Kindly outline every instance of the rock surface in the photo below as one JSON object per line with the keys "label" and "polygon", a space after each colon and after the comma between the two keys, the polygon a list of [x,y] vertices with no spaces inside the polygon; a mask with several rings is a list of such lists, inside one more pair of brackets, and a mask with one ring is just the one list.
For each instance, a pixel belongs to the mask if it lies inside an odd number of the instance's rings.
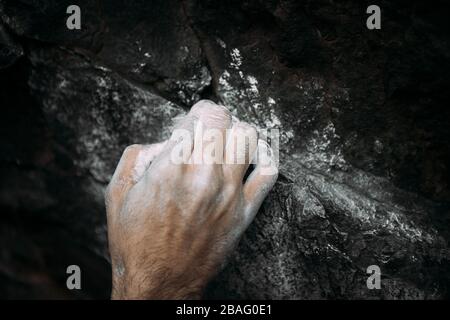
{"label": "rock surface", "polygon": [[[194,102],[206,97],[226,105],[237,116],[262,128],[280,129],[280,179],[228,263],[206,291],[205,298],[302,299],[368,298],[409,299],[449,298],[450,280],[449,224],[450,172],[448,90],[450,70],[448,24],[441,1],[429,9],[418,2],[379,1],[383,14],[383,30],[369,31],[365,26],[367,4],[358,0],[341,2],[280,0],[262,1],[173,0],[133,1],[77,1],[82,11],[82,30],[68,31],[65,23],[68,1],[0,0],[0,46],[0,72],[2,117],[0,205],[2,212],[0,227],[0,296],[12,298],[108,298],[110,287],[110,269],[107,251],[103,191],[125,146],[134,143],[152,143],[168,137],[173,117],[185,113]],[[68,291],[65,286],[66,268],[73,263],[82,267],[84,290]],[[368,290],[366,268],[378,264],[382,273],[382,290]]]}
{"label": "rock surface", "polygon": [[11,65],[19,59],[23,54],[23,50],[20,44],[16,43],[7,32],[1,24],[0,27],[0,68],[5,68]]}

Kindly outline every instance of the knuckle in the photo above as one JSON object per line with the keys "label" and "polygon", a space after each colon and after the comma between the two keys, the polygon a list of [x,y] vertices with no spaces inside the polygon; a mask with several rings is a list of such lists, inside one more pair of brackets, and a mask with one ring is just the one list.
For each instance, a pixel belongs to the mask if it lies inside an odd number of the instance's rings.
{"label": "knuckle", "polygon": [[224,186],[223,191],[222,190],[225,199],[233,199],[239,194],[240,190],[239,186],[237,183],[229,182]]}
{"label": "knuckle", "polygon": [[279,172],[279,168],[277,166],[273,166],[273,170],[275,178],[278,178]]}
{"label": "knuckle", "polygon": [[255,126],[250,124],[246,122],[240,122],[239,125],[239,129],[243,131],[244,132],[246,136],[252,137],[257,135],[257,131]]}
{"label": "knuckle", "polygon": [[133,153],[140,151],[143,147],[142,145],[138,144],[134,144],[127,146],[124,150],[123,155],[125,155],[125,156],[130,154]]}
{"label": "knuckle", "polygon": [[191,111],[192,113],[197,115],[212,114],[216,116],[227,118],[231,118],[231,114],[229,110],[225,107],[217,104],[210,100],[201,100],[195,104],[192,108]]}
{"label": "knuckle", "polygon": [[161,161],[153,164],[150,170],[145,174],[144,178],[147,182],[151,183],[155,183],[159,185],[168,185],[172,186],[178,182],[183,173],[184,165],[176,165],[166,161]]}
{"label": "knuckle", "polygon": [[223,106],[215,105],[212,109],[212,113],[217,116],[221,118],[230,119],[231,117],[230,111]]}

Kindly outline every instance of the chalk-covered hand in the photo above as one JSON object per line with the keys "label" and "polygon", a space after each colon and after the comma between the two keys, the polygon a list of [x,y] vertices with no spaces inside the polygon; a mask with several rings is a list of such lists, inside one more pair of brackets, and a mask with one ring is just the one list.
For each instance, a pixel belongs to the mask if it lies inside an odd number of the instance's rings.
{"label": "chalk-covered hand", "polygon": [[[241,236],[253,219],[277,178],[277,166],[268,144],[259,139],[255,128],[243,122],[233,121],[227,109],[210,101],[199,101],[188,114],[176,123],[171,139],[163,143],[150,145],[133,145],[126,148],[106,192],[109,246],[112,261],[113,279],[112,299],[171,299],[200,298],[207,283],[223,266],[227,256],[236,245]],[[252,159],[256,167],[244,182],[244,177]]]}

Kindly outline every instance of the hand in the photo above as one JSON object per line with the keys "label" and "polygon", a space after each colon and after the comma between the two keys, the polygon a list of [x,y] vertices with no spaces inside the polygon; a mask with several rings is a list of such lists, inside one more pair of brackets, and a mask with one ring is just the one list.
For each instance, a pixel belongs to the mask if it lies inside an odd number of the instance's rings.
{"label": "hand", "polygon": [[[228,110],[209,101],[200,101],[191,110],[189,114],[177,123],[171,139],[164,143],[149,145],[132,145],[125,150],[106,192],[108,232],[113,274],[112,298],[145,299],[171,299],[200,298],[207,283],[223,266],[227,257],[257,213],[264,199],[275,183],[278,172],[268,144],[259,139],[255,128],[243,122],[233,122]],[[214,158],[223,153],[222,163],[210,163],[210,146],[217,147]],[[255,153],[259,155],[253,171],[244,183],[244,176]],[[184,163],[174,162],[175,151],[182,146]],[[201,132],[211,132],[222,135],[223,141],[212,141],[211,136]],[[190,133],[183,140],[179,140],[179,132]],[[244,145],[237,142],[242,137],[246,137]],[[229,159],[234,159],[236,163],[230,163]]]}

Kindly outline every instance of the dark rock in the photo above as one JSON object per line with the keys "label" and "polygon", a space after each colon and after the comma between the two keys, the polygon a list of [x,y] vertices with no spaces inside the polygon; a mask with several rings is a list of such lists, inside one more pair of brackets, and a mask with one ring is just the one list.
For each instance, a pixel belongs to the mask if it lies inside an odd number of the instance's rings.
{"label": "dark rock", "polygon": [[[208,298],[294,299],[363,299],[372,298],[395,299],[438,299],[446,296],[448,282],[441,275],[446,274],[450,257],[446,240],[432,225],[430,218],[439,209],[425,200],[392,187],[383,180],[357,170],[345,173],[327,174],[311,171],[294,162],[288,161],[287,172],[295,172],[291,181],[280,181],[254,222],[246,233],[230,262],[217,280],[210,285]],[[366,268],[371,265],[378,265],[382,271],[382,290],[368,290],[366,284],[367,277]],[[425,270],[429,268],[433,269],[432,273]]]}
{"label": "dark rock", "polygon": [[[366,3],[355,1],[334,3],[326,1],[195,1],[81,1],[83,29],[71,32],[65,28],[67,1],[2,1],[0,15],[15,39],[14,45],[26,48],[26,59],[11,59],[1,76],[0,104],[6,107],[1,144],[5,152],[1,157],[0,207],[6,212],[0,234],[3,242],[0,260],[0,295],[11,297],[64,297],[87,298],[108,297],[110,286],[103,193],[124,148],[131,143],[151,143],[168,138],[173,117],[184,113],[193,102],[206,97],[227,105],[236,116],[256,124],[261,129],[280,129],[280,179],[226,267],[209,286],[205,298],[318,299],[348,298],[425,299],[448,298],[450,286],[449,224],[450,174],[448,91],[450,68],[448,33],[443,30],[449,25],[440,1],[431,10],[415,2],[380,1],[384,18],[381,32],[365,29]],[[65,289],[65,266],[79,264],[87,275],[85,291],[76,294]],[[378,264],[382,273],[382,290],[368,290],[366,268]],[[23,246],[6,245],[15,242]]]}
{"label": "dark rock", "polygon": [[19,59],[23,54],[23,50],[20,44],[12,40],[11,36],[7,32],[0,22],[0,69],[7,67],[11,65]]}
{"label": "dark rock", "polygon": [[188,25],[180,2],[174,0],[134,1],[100,1],[88,0],[78,1],[77,5],[81,8],[82,24],[81,30],[68,30],[66,26],[66,9],[73,1],[3,0],[3,21],[20,36],[55,44],[66,45],[94,60],[101,60],[103,65],[109,66],[127,78],[144,83],[160,94],[189,107],[210,83],[211,79],[209,72],[203,62],[204,60],[198,39]]}
{"label": "dark rock", "polygon": [[105,184],[110,178],[125,147],[134,143],[154,143],[168,138],[172,118],[184,112],[181,108],[139,86],[133,84],[107,68],[89,63],[84,58],[64,50],[36,50],[29,54],[33,67],[29,83],[33,93],[39,101],[50,124],[59,129],[62,134],[54,138],[65,147],[69,157],[84,174],[90,174],[95,180]]}

